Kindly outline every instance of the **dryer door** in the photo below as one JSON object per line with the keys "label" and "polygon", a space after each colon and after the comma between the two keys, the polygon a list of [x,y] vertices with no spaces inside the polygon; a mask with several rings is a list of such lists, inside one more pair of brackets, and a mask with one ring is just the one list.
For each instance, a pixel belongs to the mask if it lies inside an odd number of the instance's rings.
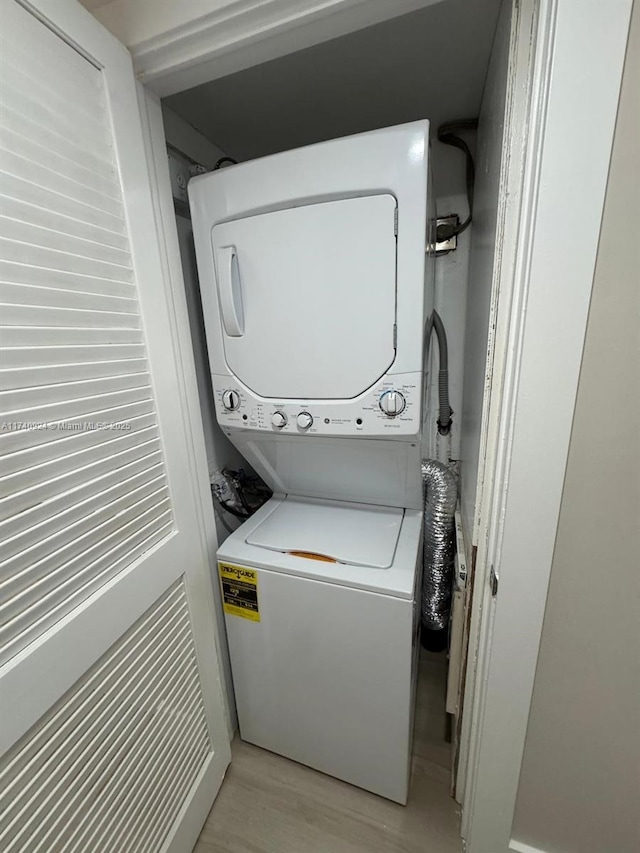
{"label": "dryer door", "polygon": [[261,214],[214,226],[212,236],[225,358],[233,374],[252,391],[265,398],[352,399],[375,383],[388,370],[395,357],[396,252],[395,221],[396,199],[390,194],[325,202]]}

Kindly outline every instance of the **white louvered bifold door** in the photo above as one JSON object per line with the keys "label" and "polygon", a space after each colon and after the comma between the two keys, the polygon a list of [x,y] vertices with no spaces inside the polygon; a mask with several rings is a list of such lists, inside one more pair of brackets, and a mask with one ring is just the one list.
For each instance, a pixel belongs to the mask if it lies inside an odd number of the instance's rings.
{"label": "white louvered bifold door", "polygon": [[111,853],[189,849],[220,785],[229,756],[215,639],[208,559],[198,499],[175,323],[164,272],[130,58],[125,49],[73,0],[22,4],[2,0],[0,15],[0,625],[0,850]]}

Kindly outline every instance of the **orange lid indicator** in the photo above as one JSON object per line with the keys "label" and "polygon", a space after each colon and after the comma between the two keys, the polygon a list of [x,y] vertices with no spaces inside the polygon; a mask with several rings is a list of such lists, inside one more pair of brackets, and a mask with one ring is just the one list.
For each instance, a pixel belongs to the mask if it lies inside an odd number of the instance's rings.
{"label": "orange lid indicator", "polygon": [[312,552],[302,551],[288,551],[287,553],[293,556],[325,562],[333,563],[337,563],[337,560],[331,557],[324,555]]}

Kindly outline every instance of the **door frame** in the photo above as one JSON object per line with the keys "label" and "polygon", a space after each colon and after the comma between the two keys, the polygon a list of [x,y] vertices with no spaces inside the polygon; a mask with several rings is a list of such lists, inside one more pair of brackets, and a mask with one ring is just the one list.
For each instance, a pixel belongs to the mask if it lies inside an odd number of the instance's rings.
{"label": "door frame", "polygon": [[[137,91],[155,218],[155,226],[160,245],[166,298],[173,310],[173,348],[180,372],[184,379],[182,409],[189,445],[189,472],[197,497],[197,517],[204,550],[206,554],[213,593],[215,641],[215,652],[221,674],[221,685],[225,709],[225,721],[230,743],[237,727],[237,716],[220,588],[217,579],[216,555],[218,544],[204,434],[182,268],[162,112],[160,99],[138,82]],[[200,666],[208,666],[207,660],[201,659]],[[197,606],[196,602],[190,602],[190,606]]]}
{"label": "door frame", "polygon": [[[544,81],[534,80],[534,62],[540,39],[536,39],[540,9],[540,0],[521,0],[510,7],[509,75],[505,85],[503,126],[494,133],[502,133],[499,184],[496,202],[495,244],[501,247],[494,254],[490,297],[485,374],[488,380],[482,404],[476,479],[470,486],[475,490],[469,520],[462,513],[462,522],[468,543],[467,558],[472,566],[471,583],[466,608],[468,625],[465,655],[462,665],[465,669],[457,766],[455,768],[456,800],[464,804],[471,759],[472,722],[475,718],[477,661],[482,613],[489,597],[486,592],[486,555],[478,544],[480,539],[486,545],[490,513],[483,508],[490,507],[496,473],[491,463],[495,456],[501,421],[501,400],[505,385],[506,362],[513,345],[509,338],[509,330],[514,328],[510,310],[514,296],[518,241],[528,148],[533,132],[532,105],[540,99],[533,86]],[[460,500],[463,504],[467,498],[463,489]]]}
{"label": "door frame", "polygon": [[[632,0],[613,0],[608,4],[582,3],[577,0],[538,0],[536,41],[531,68],[532,91],[527,111],[527,143],[517,227],[512,233],[512,245],[501,248],[514,251],[514,264],[503,269],[497,287],[496,329],[504,329],[504,362],[494,372],[485,404],[488,429],[477,499],[475,579],[473,609],[477,625],[467,672],[470,754],[463,806],[462,832],[469,853],[535,852],[511,837],[512,826],[559,515],[620,90]],[[492,595],[490,579],[494,573],[498,583],[497,595]],[[606,63],[594,62],[594,57],[606,57]],[[593,104],[599,105],[595,122]]]}

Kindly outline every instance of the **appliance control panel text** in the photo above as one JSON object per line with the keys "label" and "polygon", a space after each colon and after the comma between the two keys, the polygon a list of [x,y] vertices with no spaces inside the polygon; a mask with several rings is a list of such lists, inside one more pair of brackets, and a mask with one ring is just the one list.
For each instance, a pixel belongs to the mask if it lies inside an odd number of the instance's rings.
{"label": "appliance control panel text", "polygon": [[259,397],[228,376],[213,376],[214,394],[218,420],[223,429],[243,429],[280,433],[343,436],[365,435],[371,436],[416,435],[420,429],[421,395],[421,374],[407,374],[387,375],[378,384],[353,400],[269,400]]}

